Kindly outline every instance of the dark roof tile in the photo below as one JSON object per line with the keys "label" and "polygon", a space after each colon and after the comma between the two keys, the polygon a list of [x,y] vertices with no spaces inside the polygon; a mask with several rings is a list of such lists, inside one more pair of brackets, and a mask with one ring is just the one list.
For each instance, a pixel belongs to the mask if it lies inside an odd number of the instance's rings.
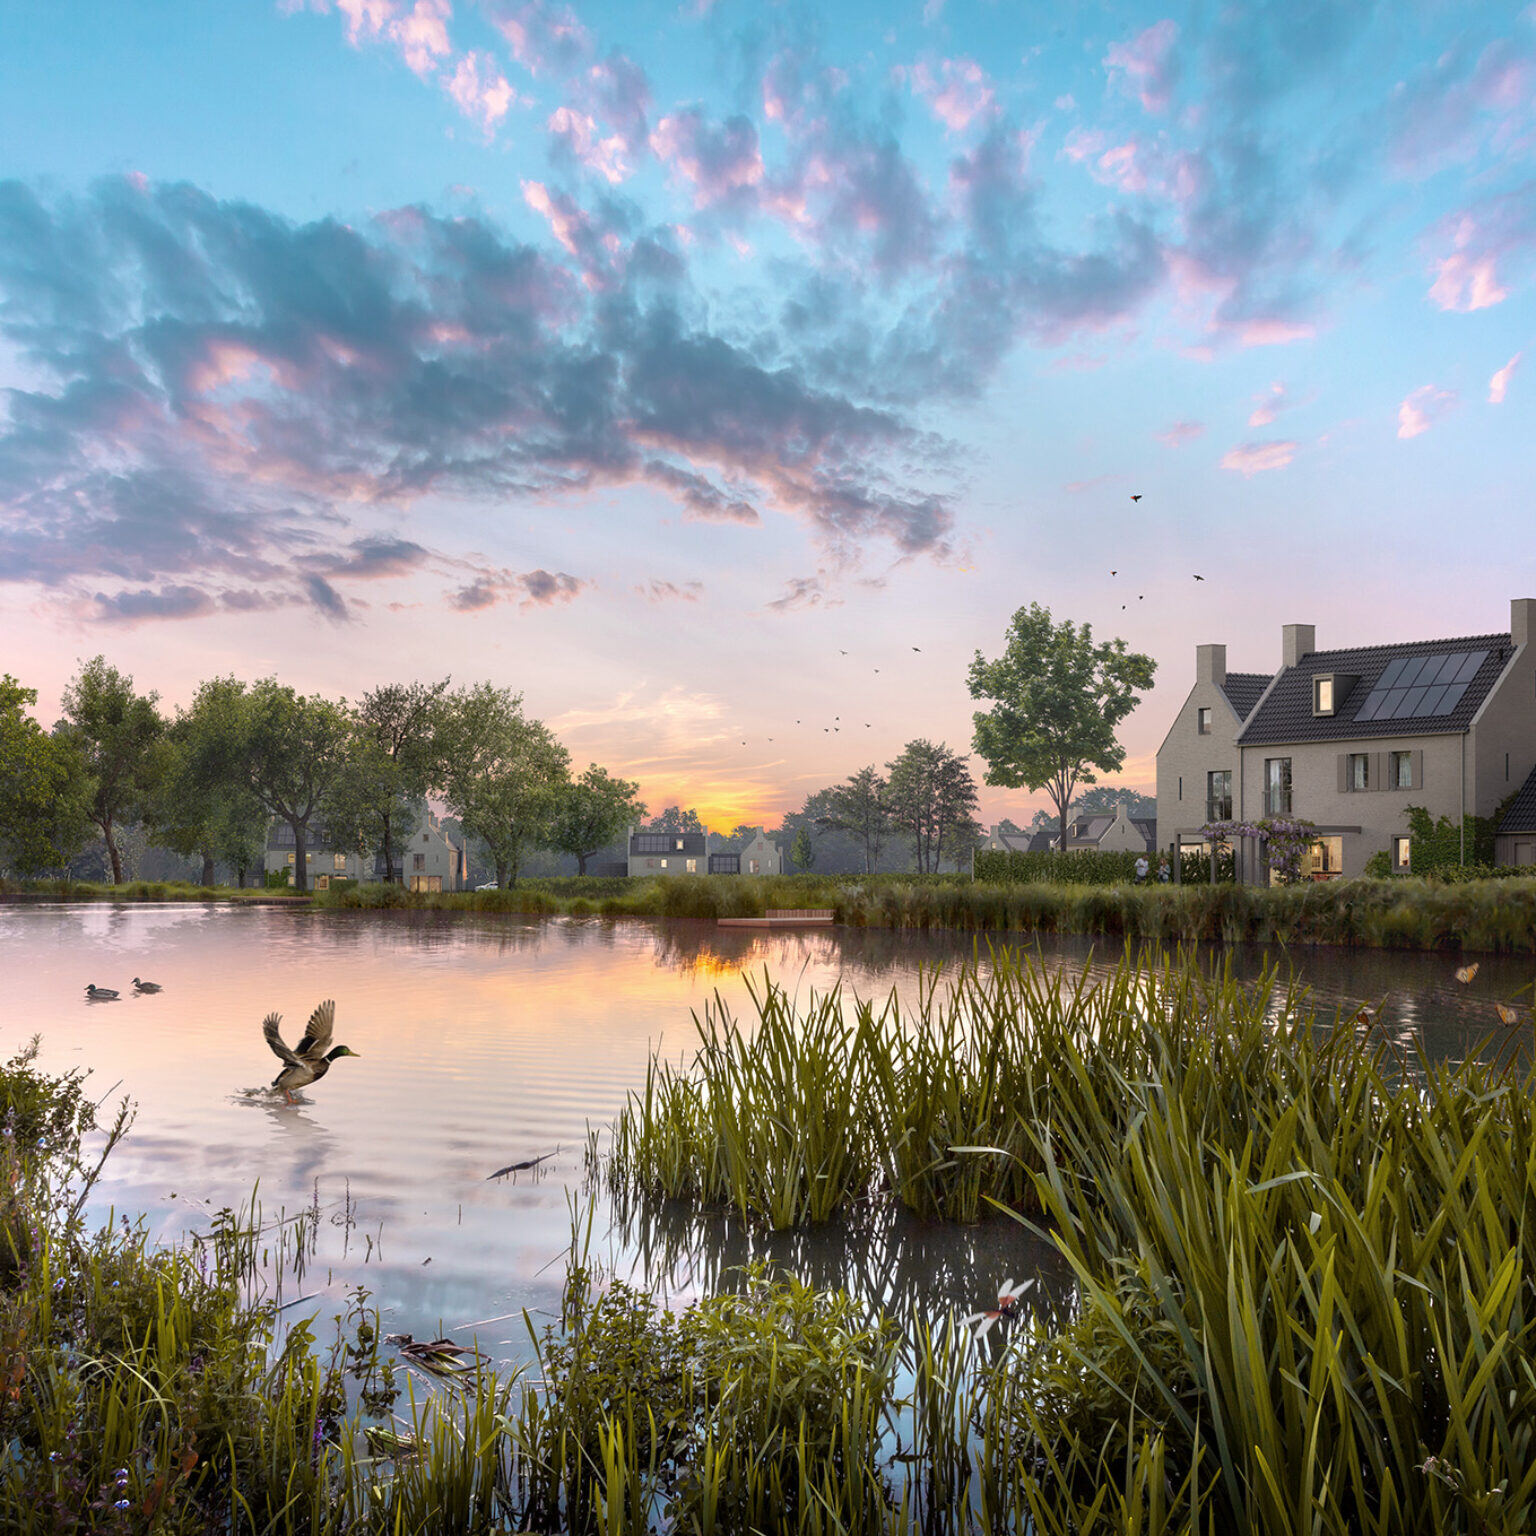
{"label": "dark roof tile", "polygon": [[1500,834],[1536,832],[1536,768],[1533,768],[1496,830]]}
{"label": "dark roof tile", "polygon": [[1273,674],[1228,672],[1222,685],[1223,692],[1240,720],[1246,720],[1272,679]]}
{"label": "dark roof tile", "polygon": [[[1509,632],[1478,636],[1316,652],[1303,657],[1296,666],[1283,669],[1263,703],[1239,732],[1238,739],[1244,745],[1292,743],[1439,734],[1465,731],[1506,664],[1512,641]],[[1388,664],[1396,658],[1448,652],[1472,652],[1482,650],[1488,653],[1454,710],[1446,714],[1424,717],[1359,721],[1354,718]],[[1358,677],[1334,716],[1320,717],[1312,715],[1312,678],[1331,672]]]}

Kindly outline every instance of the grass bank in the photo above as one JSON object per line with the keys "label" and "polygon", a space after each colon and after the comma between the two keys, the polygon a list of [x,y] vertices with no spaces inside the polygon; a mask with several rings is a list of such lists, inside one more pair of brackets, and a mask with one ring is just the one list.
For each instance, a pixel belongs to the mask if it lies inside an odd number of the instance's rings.
{"label": "grass bank", "polygon": [[831,907],[840,922],[859,926],[992,933],[1015,931],[1092,935],[1167,943],[1224,942],[1323,944],[1428,950],[1536,953],[1536,878],[1506,878],[1450,884],[1430,879],[1355,879],[1271,888],[1232,885],[1118,886],[971,882],[966,876],[811,876],[529,880],[502,891],[415,895],[397,886],[365,886],[315,895],[316,906],[332,909],[402,908],[461,912],[710,918],[759,915],[773,907]]}
{"label": "grass bank", "polygon": [[186,881],[126,881],[119,885],[105,883],[55,879],[18,881],[0,878],[0,900],[157,902],[170,901],[226,902],[250,904],[306,904],[309,898],[301,893],[288,893],[257,887],[204,886]]}

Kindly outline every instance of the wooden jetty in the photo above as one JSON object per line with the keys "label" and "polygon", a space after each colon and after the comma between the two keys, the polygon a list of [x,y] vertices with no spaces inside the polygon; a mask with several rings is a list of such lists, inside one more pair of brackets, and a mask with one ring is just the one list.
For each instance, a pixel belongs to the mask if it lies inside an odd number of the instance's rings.
{"label": "wooden jetty", "polygon": [[717,926],[744,926],[751,927],[832,925],[835,921],[834,909],[768,909],[762,917],[722,917],[717,919]]}

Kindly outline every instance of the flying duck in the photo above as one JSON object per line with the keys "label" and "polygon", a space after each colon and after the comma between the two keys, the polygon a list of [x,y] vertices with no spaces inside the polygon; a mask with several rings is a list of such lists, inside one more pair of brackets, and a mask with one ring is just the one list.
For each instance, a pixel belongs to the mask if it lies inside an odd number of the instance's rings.
{"label": "flying duck", "polygon": [[310,1017],[304,1035],[296,1050],[288,1048],[279,1034],[281,1014],[269,1013],[263,1021],[263,1032],[268,1045],[284,1064],[271,1086],[283,1092],[288,1103],[294,1103],[293,1090],[318,1081],[338,1057],[359,1055],[343,1044],[329,1049],[334,1029],[335,1004],[332,999],[319,1004]]}

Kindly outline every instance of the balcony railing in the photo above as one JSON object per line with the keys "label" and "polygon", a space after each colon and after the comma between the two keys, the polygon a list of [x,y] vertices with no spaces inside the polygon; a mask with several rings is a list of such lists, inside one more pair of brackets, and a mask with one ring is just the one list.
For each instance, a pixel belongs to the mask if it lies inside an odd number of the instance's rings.
{"label": "balcony railing", "polygon": [[1291,814],[1292,806],[1292,798],[1290,788],[1266,790],[1264,797],[1265,816],[1287,816]]}

